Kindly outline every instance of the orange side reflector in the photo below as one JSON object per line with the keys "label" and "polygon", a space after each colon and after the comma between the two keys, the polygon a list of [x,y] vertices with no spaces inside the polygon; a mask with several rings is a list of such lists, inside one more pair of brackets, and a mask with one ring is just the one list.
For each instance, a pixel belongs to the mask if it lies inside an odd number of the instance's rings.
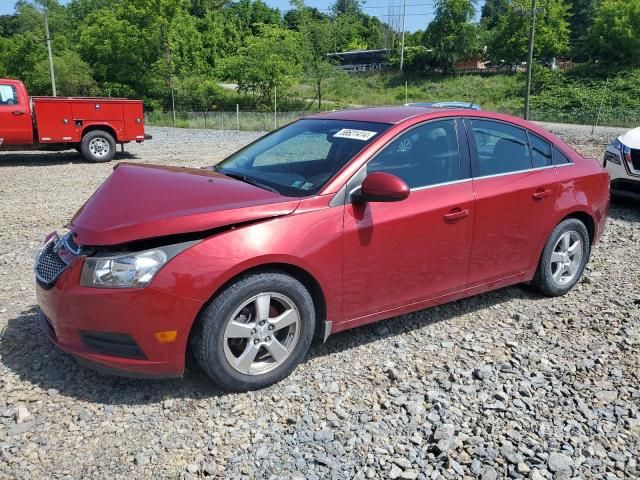
{"label": "orange side reflector", "polygon": [[175,341],[177,337],[177,330],[172,330],[168,331],[164,331],[156,332],[155,335],[156,340],[160,343],[170,343]]}

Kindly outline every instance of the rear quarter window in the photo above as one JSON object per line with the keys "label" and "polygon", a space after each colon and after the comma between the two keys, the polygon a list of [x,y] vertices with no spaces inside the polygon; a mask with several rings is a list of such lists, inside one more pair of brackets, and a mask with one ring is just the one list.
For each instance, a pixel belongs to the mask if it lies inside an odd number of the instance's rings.
{"label": "rear quarter window", "polygon": [[567,156],[558,149],[555,147],[553,147],[553,163],[556,165],[561,165],[574,163]]}
{"label": "rear quarter window", "polygon": [[529,132],[530,147],[533,166],[535,168],[545,167],[553,165],[552,156],[552,147],[548,142],[537,135]]}

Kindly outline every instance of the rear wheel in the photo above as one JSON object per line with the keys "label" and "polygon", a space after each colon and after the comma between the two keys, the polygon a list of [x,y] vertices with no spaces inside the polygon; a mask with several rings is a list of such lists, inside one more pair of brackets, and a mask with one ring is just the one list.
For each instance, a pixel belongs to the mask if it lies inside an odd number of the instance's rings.
{"label": "rear wheel", "polygon": [[262,388],[277,382],[289,375],[304,357],[312,341],[315,324],[315,314],[311,296],[304,286],[294,278],[280,272],[268,272],[242,277],[223,290],[202,313],[192,333],[191,346],[198,363],[213,380],[225,390],[242,391]]}
{"label": "rear wheel", "polygon": [[95,130],[86,134],[83,138],[81,144],[81,153],[87,161],[96,163],[103,162],[109,162],[114,158],[116,151],[116,144],[112,135],[107,132],[100,130]]}
{"label": "rear wheel", "polygon": [[590,254],[590,238],[586,227],[580,220],[571,218],[561,222],[553,231],[546,244],[536,273],[533,282],[533,286],[542,293],[548,296],[557,296],[564,295],[574,287],[580,279],[583,273]]}

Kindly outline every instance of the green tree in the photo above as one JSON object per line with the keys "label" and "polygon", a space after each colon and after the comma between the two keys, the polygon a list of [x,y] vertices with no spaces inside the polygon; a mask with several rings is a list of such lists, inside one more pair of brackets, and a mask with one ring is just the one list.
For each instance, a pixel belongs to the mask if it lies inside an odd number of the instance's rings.
{"label": "green tree", "polygon": [[[303,14],[295,1],[292,4],[297,7],[287,11],[283,18],[285,28],[292,30],[299,30],[300,22],[301,24]],[[310,16],[312,21],[317,21],[328,20],[331,18],[326,14],[314,7],[305,6],[306,11],[306,15]]]}
{"label": "green tree", "polygon": [[223,92],[216,80],[208,76],[195,76],[191,75],[189,76],[176,78],[174,82],[175,94],[178,104],[181,109],[187,109],[193,111],[209,111],[215,109],[218,104],[223,98]]}
{"label": "green tree", "polygon": [[282,93],[299,79],[302,69],[299,57],[300,44],[299,34],[273,25],[261,25],[259,29],[259,35],[248,37],[246,41],[246,45],[240,48],[236,55],[225,59],[223,63],[223,69],[225,77],[237,83],[239,92],[250,92],[258,96],[260,100],[267,102],[272,95],[276,86]]}
{"label": "green tree", "polygon": [[259,36],[262,25],[275,25],[280,26],[282,22],[281,16],[279,10],[269,7],[266,3],[261,0],[239,0],[238,2],[232,3],[224,10],[227,20],[236,23],[237,27],[240,31],[242,36],[244,37],[250,34]]}
{"label": "green tree", "polygon": [[362,4],[360,0],[336,0],[331,9],[335,17],[336,16],[343,15],[347,15],[358,16],[362,14]]}
{"label": "green tree", "polygon": [[344,14],[333,17],[334,38],[334,50],[337,51],[364,49],[368,48],[368,45],[364,39],[362,24],[357,16],[349,14]]}
{"label": "green tree", "polygon": [[472,23],[475,15],[475,9],[472,0],[436,0],[436,11],[434,20],[428,26],[425,33],[425,43],[428,49],[432,49],[431,62],[433,66],[441,69],[445,73],[451,72],[458,61],[465,60],[476,54],[478,47],[478,30],[476,25]]}
{"label": "green tree", "polygon": [[496,27],[500,18],[510,10],[511,6],[510,0],[486,0],[481,10],[481,26],[487,30],[491,30]]}
{"label": "green tree", "polygon": [[[537,14],[534,50],[534,56],[538,59],[547,61],[569,52],[569,7],[564,0],[545,0],[544,5],[544,13]],[[491,33],[489,41],[488,57],[497,63],[515,64],[526,60],[528,51],[528,36],[530,25],[530,16],[515,16],[511,8],[499,18],[496,26]],[[528,11],[531,7],[531,0],[513,0],[513,6],[519,5]]]}
{"label": "green tree", "polygon": [[638,54],[640,46],[640,0],[602,0],[597,10],[595,18],[588,34],[589,43],[593,56],[604,63],[636,66],[640,65],[640,58]]}
{"label": "green tree", "polygon": [[[99,90],[88,64],[81,59],[79,55],[75,52],[68,50],[53,57],[54,66],[57,91],[58,95],[65,96],[88,96],[97,94]],[[31,93],[37,95],[47,95],[51,93],[51,83],[48,59],[41,59],[33,66],[33,70],[29,72],[23,79],[28,85]]]}
{"label": "green tree", "polygon": [[83,59],[92,67],[96,80],[101,83],[130,85],[135,91],[142,93],[146,91],[145,85],[146,73],[159,56],[158,33],[142,30],[136,25],[112,9],[102,9],[88,15],[80,27],[78,47]]}
{"label": "green tree", "polygon": [[207,64],[214,72],[218,65],[220,59],[234,55],[242,43],[243,37],[237,23],[228,20],[223,12],[219,11],[213,12],[213,11],[206,14],[200,23],[200,27],[202,38],[202,43]]}
{"label": "green tree", "polygon": [[180,76],[191,75],[198,75],[206,73],[209,69],[207,62],[206,53],[203,46],[203,39],[199,30],[196,17],[183,13],[170,20],[168,27],[168,46],[172,56],[173,66],[174,72]]}
{"label": "green tree", "polygon": [[333,75],[335,68],[328,60],[326,55],[331,49],[334,43],[332,25],[328,18],[324,18],[318,19],[314,17],[314,12],[303,4],[303,0],[293,0],[292,4],[296,7],[296,11],[299,12],[299,18],[298,27],[302,44],[301,59],[303,63],[305,72],[308,78],[313,82],[315,89],[315,96],[318,101],[318,108],[322,108],[322,95],[325,82]]}
{"label": "green tree", "polygon": [[580,59],[588,58],[590,47],[587,34],[593,23],[600,0],[567,0],[570,6],[570,24],[571,28],[570,37],[570,43],[572,54],[577,56]]}

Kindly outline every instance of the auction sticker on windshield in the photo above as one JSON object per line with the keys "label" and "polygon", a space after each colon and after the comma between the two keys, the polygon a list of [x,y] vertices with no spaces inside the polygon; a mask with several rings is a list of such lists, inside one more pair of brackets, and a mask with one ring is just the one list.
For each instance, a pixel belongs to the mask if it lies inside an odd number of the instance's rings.
{"label": "auction sticker on windshield", "polygon": [[363,130],[353,129],[340,129],[335,135],[334,133],[334,138],[342,138],[355,139],[359,140],[366,141],[373,137],[377,132]]}

